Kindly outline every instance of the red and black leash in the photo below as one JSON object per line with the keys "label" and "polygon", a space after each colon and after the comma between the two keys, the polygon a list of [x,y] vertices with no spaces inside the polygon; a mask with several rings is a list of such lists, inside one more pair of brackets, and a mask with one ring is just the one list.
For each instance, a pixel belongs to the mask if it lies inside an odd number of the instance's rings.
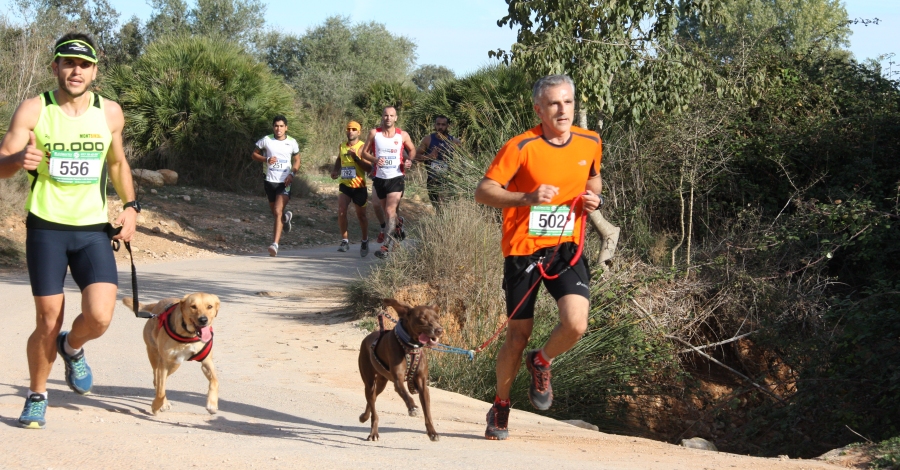
{"label": "red and black leash", "polygon": [[[494,334],[474,350],[475,353],[479,353],[485,350],[492,342],[496,340],[509,323],[514,317],[535,288],[538,286],[543,279],[552,280],[557,278],[564,272],[577,264],[582,255],[585,238],[587,213],[582,207],[580,232],[576,252],[570,261],[569,266],[558,273],[551,275],[547,274],[546,270],[552,263],[559,250],[561,243],[564,231],[561,232],[556,246],[545,265],[542,258],[535,262],[525,270],[529,273],[536,265],[541,276],[535,281],[509,316],[499,327]],[[567,225],[572,216],[577,203],[587,192],[585,191],[573,199],[570,209],[567,215],[565,224],[563,226]]]}

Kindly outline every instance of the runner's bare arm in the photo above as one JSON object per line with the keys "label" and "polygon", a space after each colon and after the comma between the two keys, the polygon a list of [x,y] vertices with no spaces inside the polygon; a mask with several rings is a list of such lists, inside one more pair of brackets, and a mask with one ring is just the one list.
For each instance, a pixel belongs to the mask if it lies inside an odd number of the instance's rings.
{"label": "runner's bare arm", "polygon": [[[341,164],[340,166],[341,159],[340,155],[335,160],[330,176],[331,176],[331,179],[337,179],[339,175]],[[339,151],[340,153],[340,148]]]}
{"label": "runner's bare arm", "polygon": [[376,164],[376,159],[374,153],[374,138],[376,134],[376,129],[371,129],[362,148],[362,158],[371,164]]}
{"label": "runner's bare arm", "polygon": [[417,154],[419,155],[418,161],[424,161],[428,159],[425,153],[429,147],[431,142],[431,136],[427,134],[427,136],[423,138],[417,150]]}
{"label": "runner's bare arm", "polygon": [[550,185],[542,184],[535,191],[528,193],[516,192],[508,191],[498,182],[488,178],[483,178],[478,185],[475,192],[475,200],[479,203],[498,208],[504,208],[536,205],[548,203],[558,194],[560,188]]}
{"label": "runner's bare arm", "polygon": [[268,159],[262,154],[262,150],[258,148],[255,148],[252,154],[252,159],[257,162],[273,164],[277,162],[277,158],[273,156]]}
{"label": "runner's bare arm", "polygon": [[403,142],[410,156],[410,160],[414,160],[417,153],[416,148],[411,139],[409,135],[406,131],[403,131]]}
{"label": "runner's bare arm", "polygon": [[411,166],[416,157],[416,148],[407,132],[403,131],[402,135],[403,143],[407,150],[409,155],[409,159],[404,163],[406,169],[408,170]]}
{"label": "runner's bare arm", "polygon": [[602,189],[602,179],[599,174],[598,174],[588,179],[586,186],[586,190],[587,194],[583,196],[583,206],[586,213],[590,213],[597,209],[600,205],[600,199],[599,195]]}
{"label": "runner's bare arm", "polygon": [[286,186],[291,186],[295,174],[299,172],[301,164],[301,158],[299,152],[296,153],[291,156],[292,159],[291,172],[286,176],[285,181]]}
{"label": "runner's bare arm", "polygon": [[367,161],[362,158],[355,150],[351,148],[352,149],[348,149],[348,153],[357,165],[358,165],[365,171],[369,171],[372,169],[372,165]]}
{"label": "runner's bare arm", "polygon": [[292,172],[296,174],[300,171],[301,165],[301,156],[299,152],[293,155],[292,156]]}
{"label": "runner's bare arm", "polygon": [[33,132],[39,118],[42,104],[37,96],[21,103],[13,115],[9,128],[0,145],[0,178],[8,178],[17,173],[19,169],[32,170],[36,169],[44,156],[44,151],[36,147]]}
{"label": "runner's bare arm", "polygon": [[[119,196],[123,203],[135,201],[135,194],[130,166],[125,155],[123,143],[124,115],[118,103],[106,100],[104,108],[106,119],[112,134],[111,146],[106,155],[110,178]],[[136,225],[137,212],[131,207],[122,211],[114,222],[122,227],[122,231],[113,238],[130,242],[135,231]]]}

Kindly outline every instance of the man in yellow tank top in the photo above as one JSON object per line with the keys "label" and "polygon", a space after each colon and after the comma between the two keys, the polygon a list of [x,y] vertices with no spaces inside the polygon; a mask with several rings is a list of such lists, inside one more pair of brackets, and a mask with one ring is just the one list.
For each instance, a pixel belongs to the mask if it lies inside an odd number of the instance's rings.
{"label": "man in yellow tank top", "polygon": [[[111,322],[117,295],[117,270],[110,242],[111,231],[107,213],[106,188],[109,178],[125,205],[115,222],[122,230],[112,238],[128,242],[132,238],[140,206],[136,203],[130,168],[124,153],[122,141],[124,115],[119,104],[104,99],[89,90],[97,74],[97,56],[92,39],[84,34],[70,33],[57,40],[51,69],[58,82],[58,89],[26,100],[20,104],[0,145],[0,177],[9,178],[23,168],[28,174],[30,190],[26,203],[27,219],[26,257],[36,309],[36,327],[27,342],[30,383],[24,410],[18,421],[21,427],[37,429],[44,427],[48,396],[46,385],[57,352],[65,363],[65,381],[72,390],[82,395],[90,393],[93,382],[92,372],[85,359],[84,343],[102,336]],[[82,313],[73,320],[70,332],[60,332],[64,315],[63,283],[68,268],[80,289]]]}
{"label": "man in yellow tank top", "polygon": [[338,222],[342,238],[338,251],[345,252],[349,250],[350,245],[349,240],[347,212],[351,202],[355,204],[355,209],[362,235],[360,254],[362,258],[368,255],[368,222],[366,212],[366,208],[368,197],[365,174],[371,169],[371,165],[361,158],[361,149],[364,143],[359,140],[360,130],[360,124],[355,121],[350,121],[346,129],[347,142],[340,145],[339,150],[339,155],[336,159],[331,174],[331,179],[340,179],[338,204],[339,208]]}

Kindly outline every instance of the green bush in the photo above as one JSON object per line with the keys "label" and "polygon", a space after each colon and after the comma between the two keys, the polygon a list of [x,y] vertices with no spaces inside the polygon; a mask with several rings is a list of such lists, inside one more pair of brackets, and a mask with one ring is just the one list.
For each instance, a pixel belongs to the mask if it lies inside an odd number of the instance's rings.
{"label": "green bush", "polygon": [[493,155],[506,140],[537,124],[538,120],[532,109],[531,96],[531,84],[520,69],[503,65],[497,65],[484,68],[463,78],[438,82],[431,91],[420,96],[405,117],[409,130],[423,136],[433,132],[433,118],[440,114],[450,117],[451,133],[463,140],[470,151],[474,153],[486,152]]}
{"label": "green bush", "polygon": [[125,136],[142,156],[138,163],[143,166],[173,169],[183,176],[185,181],[229,189],[258,187],[260,168],[250,157],[254,141],[271,132],[271,119],[279,113],[288,117],[292,135],[303,145],[303,136],[298,134],[301,128],[296,118],[293,92],[262,63],[233,43],[214,38],[178,36],[165,38],[151,44],[134,64],[113,68],[106,83],[113,98],[121,103],[126,117]]}

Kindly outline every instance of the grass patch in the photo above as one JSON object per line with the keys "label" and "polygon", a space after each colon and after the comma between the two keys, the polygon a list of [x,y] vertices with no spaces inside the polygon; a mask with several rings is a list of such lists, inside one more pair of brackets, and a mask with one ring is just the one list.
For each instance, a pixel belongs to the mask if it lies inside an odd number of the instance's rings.
{"label": "grass patch", "polygon": [[874,457],[870,465],[870,469],[885,470],[895,470],[900,469],[900,436],[898,436],[884,441],[875,445],[872,451]]}

